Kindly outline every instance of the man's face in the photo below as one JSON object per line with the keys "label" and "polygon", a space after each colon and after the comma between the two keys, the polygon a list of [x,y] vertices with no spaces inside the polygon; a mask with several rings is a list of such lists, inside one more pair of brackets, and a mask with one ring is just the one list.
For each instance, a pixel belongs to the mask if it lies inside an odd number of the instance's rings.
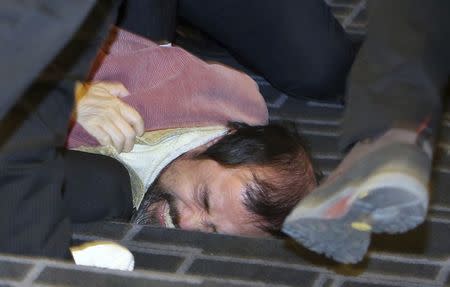
{"label": "man's face", "polygon": [[265,236],[268,235],[255,226],[255,216],[250,213],[243,204],[243,193],[246,185],[252,177],[250,170],[243,168],[232,169],[223,167],[213,160],[205,159],[197,160],[188,158],[175,160],[161,175],[153,189],[148,192],[153,193],[150,205],[146,207],[148,217],[164,226],[165,214],[170,213],[175,225],[183,229],[251,236]]}

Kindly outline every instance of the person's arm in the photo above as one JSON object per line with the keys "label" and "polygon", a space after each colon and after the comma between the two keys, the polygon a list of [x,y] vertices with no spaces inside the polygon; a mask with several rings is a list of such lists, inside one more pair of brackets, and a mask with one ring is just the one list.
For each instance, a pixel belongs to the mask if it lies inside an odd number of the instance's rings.
{"label": "person's arm", "polygon": [[132,150],[135,141],[135,137],[143,134],[144,130],[144,121],[138,112],[133,108],[119,99],[122,97],[129,96],[129,92],[121,83],[115,82],[99,82],[95,83],[77,83],[75,90],[76,99],[74,119],[91,135],[98,140],[101,145],[111,145],[115,147],[118,152],[124,151],[127,152]]}
{"label": "person's arm", "polygon": [[0,193],[2,197],[0,204],[0,252],[62,258],[70,258],[69,247],[71,240],[70,216],[67,211],[66,199],[63,195],[65,170],[61,152],[64,144],[73,103],[73,92],[74,80],[83,78],[99,46],[96,40],[101,40],[115,18],[119,1],[74,1],[67,3],[52,5],[46,2],[41,5],[28,4],[21,1],[1,1],[0,8],[6,25],[0,25],[0,38],[4,44],[0,48],[0,60],[3,64],[0,68],[2,95],[0,99],[0,133],[2,140],[0,151]]}
{"label": "person's arm", "polygon": [[[71,39],[73,35],[88,14],[95,5],[95,1],[77,1],[69,3],[55,2],[50,8],[43,5],[37,7],[34,2],[21,2],[13,0],[6,0],[1,2],[0,8],[2,12],[2,24],[0,30],[0,38],[2,43],[0,57],[1,64],[0,69],[0,85],[2,89],[2,95],[0,99],[0,118],[3,118],[10,109],[23,95],[26,90],[42,71]],[[54,15],[64,15],[63,19]]]}

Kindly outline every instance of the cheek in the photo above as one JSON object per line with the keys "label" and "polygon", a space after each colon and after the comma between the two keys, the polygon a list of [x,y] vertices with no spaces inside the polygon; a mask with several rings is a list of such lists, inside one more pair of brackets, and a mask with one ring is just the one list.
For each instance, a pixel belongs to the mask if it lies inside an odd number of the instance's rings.
{"label": "cheek", "polygon": [[195,202],[194,202],[192,193],[192,189],[188,184],[182,185],[183,184],[175,185],[175,184],[171,186],[170,187],[169,191],[173,198],[173,204],[179,212],[182,212],[187,209],[192,209],[193,206]]}
{"label": "cheek", "polygon": [[184,200],[187,194],[186,187],[187,186],[186,181],[179,178],[180,179],[173,180],[169,180],[165,181],[163,185],[166,191],[171,194],[174,198],[181,200]]}

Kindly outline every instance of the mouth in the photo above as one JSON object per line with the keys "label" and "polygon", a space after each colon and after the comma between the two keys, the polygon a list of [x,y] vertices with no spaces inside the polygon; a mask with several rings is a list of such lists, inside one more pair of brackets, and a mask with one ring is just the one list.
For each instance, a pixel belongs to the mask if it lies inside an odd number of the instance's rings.
{"label": "mouth", "polygon": [[168,228],[175,228],[175,226],[172,219],[172,216],[170,216],[170,208],[169,204],[166,200],[162,200],[152,204],[147,208],[147,212],[149,216],[149,218],[153,218],[153,222],[160,225],[160,226]]}
{"label": "mouth", "polygon": [[170,207],[167,201],[164,200],[158,209],[158,218],[161,225],[167,228],[175,228],[172,218],[170,214]]}

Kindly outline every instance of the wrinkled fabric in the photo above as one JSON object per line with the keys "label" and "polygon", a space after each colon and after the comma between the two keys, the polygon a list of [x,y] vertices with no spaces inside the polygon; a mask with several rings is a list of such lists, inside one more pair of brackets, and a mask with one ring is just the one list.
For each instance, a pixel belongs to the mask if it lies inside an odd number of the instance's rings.
{"label": "wrinkled fabric", "polygon": [[136,142],[132,151],[119,153],[111,146],[105,146],[87,147],[83,146],[78,148],[81,151],[105,155],[114,158],[123,164],[127,169],[130,176],[130,180],[132,191],[133,206],[138,209],[144,197],[145,193],[163,169],[174,160],[185,153],[226,134],[229,130],[224,126],[210,126],[206,127],[184,128],[169,129],[146,132],[141,136],[136,138]]}
{"label": "wrinkled fabric", "polygon": [[[217,125],[225,125],[230,121],[244,122],[253,125],[260,125],[267,124],[268,118],[267,108],[255,82],[245,74],[218,64],[208,64],[204,62],[178,47],[161,47],[151,41],[117,28],[113,28],[109,37],[94,63],[89,81],[120,81],[129,90],[130,96],[121,99],[136,109],[144,119],[146,131],[150,131],[169,128],[198,127]],[[69,148],[75,148],[81,146],[98,146],[98,142],[83,129],[79,124],[75,124],[70,132],[67,143]]]}

